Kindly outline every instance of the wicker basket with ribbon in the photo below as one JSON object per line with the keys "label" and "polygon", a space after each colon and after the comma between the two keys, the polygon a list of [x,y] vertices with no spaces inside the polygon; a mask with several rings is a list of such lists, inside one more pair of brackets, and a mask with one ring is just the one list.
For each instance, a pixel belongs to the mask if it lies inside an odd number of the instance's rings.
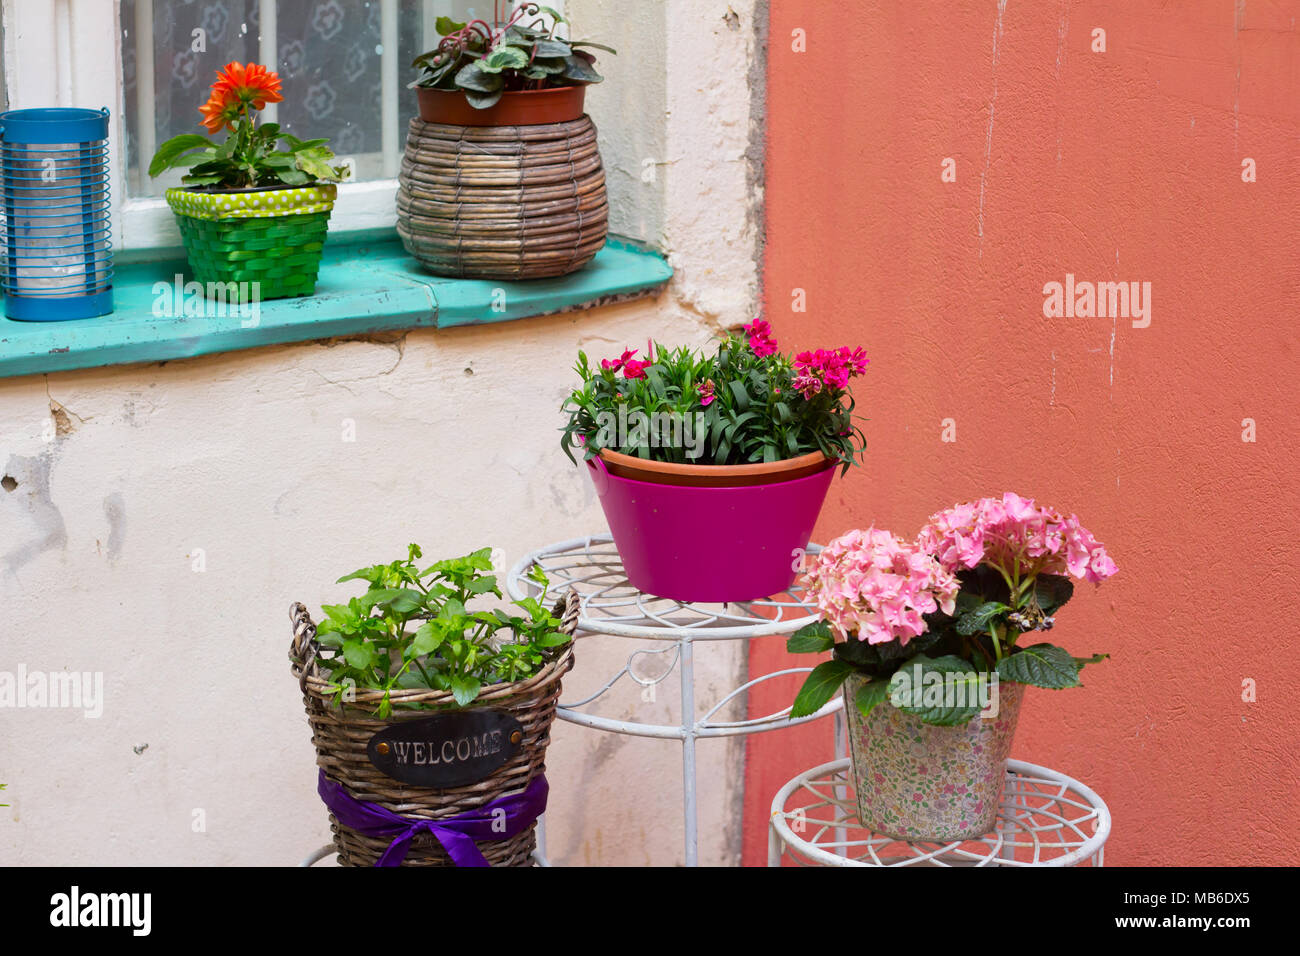
{"label": "wicker basket with ribbon", "polygon": [[[337,690],[319,665],[315,624],[303,604],[290,607],[294,633],[289,657],[303,694],[320,770],[318,790],[328,809],[340,864],[355,866],[529,866],[536,846],[535,822],[546,806],[545,754],[564,675],[574,664],[571,641],[537,673],[524,681],[487,685],[469,707],[458,708],[451,693],[427,689],[391,690],[392,716],[384,720],[373,715],[384,691],[359,689],[336,705]],[[553,610],[565,634],[575,635],[579,613],[578,594],[569,591]]]}

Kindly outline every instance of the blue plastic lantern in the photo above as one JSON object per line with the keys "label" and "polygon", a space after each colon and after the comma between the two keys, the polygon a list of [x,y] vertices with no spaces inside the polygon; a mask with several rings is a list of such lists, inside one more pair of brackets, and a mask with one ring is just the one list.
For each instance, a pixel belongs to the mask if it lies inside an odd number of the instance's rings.
{"label": "blue plastic lantern", "polygon": [[107,154],[108,110],[52,108],[16,110],[0,113],[0,186],[3,202],[3,222],[0,226],[0,242],[3,248],[3,271],[0,282],[5,298],[5,315],[12,319],[42,321],[88,318],[112,312],[112,263]]}

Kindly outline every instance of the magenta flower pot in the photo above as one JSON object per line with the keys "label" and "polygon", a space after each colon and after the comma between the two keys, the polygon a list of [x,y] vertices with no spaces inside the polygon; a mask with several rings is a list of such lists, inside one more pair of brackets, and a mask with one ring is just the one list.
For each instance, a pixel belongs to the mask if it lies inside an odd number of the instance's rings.
{"label": "magenta flower pot", "polygon": [[807,546],[837,466],[833,462],[817,473],[793,480],[733,487],[697,487],[632,480],[611,474],[601,458],[593,458],[586,463],[630,583],[642,592],[683,602],[738,602],[764,598],[784,591],[793,584],[802,552]]}

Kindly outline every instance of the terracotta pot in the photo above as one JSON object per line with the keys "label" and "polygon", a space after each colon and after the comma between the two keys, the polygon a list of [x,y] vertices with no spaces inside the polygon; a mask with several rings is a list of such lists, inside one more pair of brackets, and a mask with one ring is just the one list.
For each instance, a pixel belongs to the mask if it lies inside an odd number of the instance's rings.
{"label": "terracotta pot", "polygon": [[999,681],[997,716],[975,716],[965,725],[933,726],[883,700],[864,719],[853,700],[867,679],[855,672],[846,680],[843,689],[859,821],[864,828],[893,839],[945,843],[978,838],[994,830],[1006,776],[1006,764],[1015,732],[1025,684]]}
{"label": "terracotta pot", "polygon": [[621,478],[658,484],[692,487],[735,487],[771,484],[800,479],[824,470],[831,461],[820,452],[774,462],[738,465],[717,465],[683,464],[652,461],[605,449],[600,454],[610,474]]}
{"label": "terracotta pot", "polygon": [[471,105],[463,92],[416,87],[420,119],[428,123],[478,127],[544,125],[573,121],[584,114],[585,85],[506,92],[495,106],[478,110]]}

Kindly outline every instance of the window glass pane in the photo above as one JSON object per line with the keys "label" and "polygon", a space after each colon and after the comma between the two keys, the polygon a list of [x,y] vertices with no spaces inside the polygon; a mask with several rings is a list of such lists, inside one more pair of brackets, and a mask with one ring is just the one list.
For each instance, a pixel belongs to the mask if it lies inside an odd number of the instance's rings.
{"label": "window glass pane", "polygon": [[[357,180],[383,178],[382,120],[385,108],[397,110],[398,152],[403,148],[407,124],[415,112],[415,95],[405,87],[415,75],[409,62],[425,49],[424,25],[438,15],[464,16],[472,8],[492,10],[490,2],[467,3],[438,0],[277,0],[275,7],[275,67],[281,78],[285,101],[277,105],[277,122],[300,138],[328,137],[336,154],[354,160]],[[121,0],[122,48],[130,196],[160,196],[166,187],[179,184],[181,171],[172,171],[152,181],[144,171],[158,143],[182,132],[201,132],[199,108],[206,100],[216,71],[231,61],[262,62],[260,0]],[[384,12],[396,17],[398,43],[396,104],[383,103],[381,66]]]}

